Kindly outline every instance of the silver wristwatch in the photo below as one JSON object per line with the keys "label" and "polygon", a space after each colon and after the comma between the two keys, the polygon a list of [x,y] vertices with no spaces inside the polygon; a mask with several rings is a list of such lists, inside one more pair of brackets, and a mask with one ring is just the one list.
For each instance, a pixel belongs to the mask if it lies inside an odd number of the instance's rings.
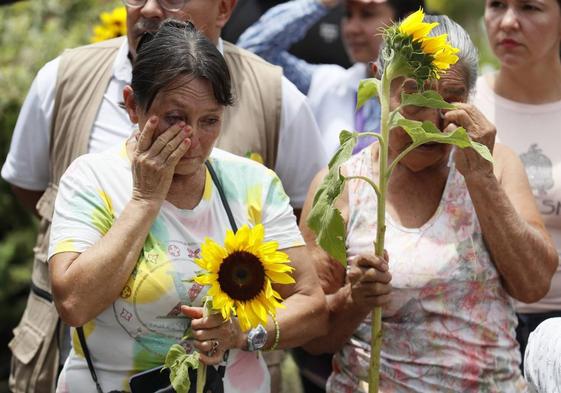
{"label": "silver wristwatch", "polygon": [[265,328],[260,324],[258,326],[250,330],[247,335],[247,351],[254,352],[259,350],[264,347],[264,346],[267,341],[267,332]]}

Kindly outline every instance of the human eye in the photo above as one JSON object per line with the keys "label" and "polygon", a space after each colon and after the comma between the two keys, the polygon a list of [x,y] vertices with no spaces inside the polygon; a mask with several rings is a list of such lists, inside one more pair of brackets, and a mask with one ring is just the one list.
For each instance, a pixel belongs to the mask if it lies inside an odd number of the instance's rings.
{"label": "human eye", "polygon": [[164,120],[171,126],[175,124],[185,120],[185,118],[182,114],[176,113],[169,113],[164,116]]}
{"label": "human eye", "polygon": [[541,9],[537,4],[529,2],[526,2],[521,5],[521,9],[524,11],[540,11]]}
{"label": "human eye", "polygon": [[490,0],[492,1],[488,1],[487,6],[490,8],[502,8],[504,7],[504,3],[502,1],[494,0]]}
{"label": "human eye", "polygon": [[203,126],[207,128],[215,127],[215,126],[219,125],[220,121],[220,118],[216,116],[212,116],[202,119]]}

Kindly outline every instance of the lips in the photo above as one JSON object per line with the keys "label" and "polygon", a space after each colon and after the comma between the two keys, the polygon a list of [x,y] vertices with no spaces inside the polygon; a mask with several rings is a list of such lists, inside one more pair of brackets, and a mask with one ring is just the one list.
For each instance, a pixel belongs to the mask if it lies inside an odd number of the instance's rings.
{"label": "lips", "polygon": [[507,48],[513,48],[519,46],[520,44],[519,42],[513,39],[507,38],[500,41],[499,40],[499,45],[500,45]]}

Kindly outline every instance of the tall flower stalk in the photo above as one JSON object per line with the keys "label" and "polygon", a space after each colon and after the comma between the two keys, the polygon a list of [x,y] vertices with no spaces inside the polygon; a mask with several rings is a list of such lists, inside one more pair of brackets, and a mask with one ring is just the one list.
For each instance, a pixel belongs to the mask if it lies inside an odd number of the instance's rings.
{"label": "tall flower stalk", "polygon": [[[451,144],[461,148],[473,148],[487,160],[492,161],[492,156],[486,146],[470,140],[467,131],[460,127],[450,133],[444,134],[431,122],[423,122],[406,119],[401,114],[401,109],[409,105],[446,110],[455,109],[453,105],[443,100],[439,94],[430,90],[409,94],[402,94],[400,107],[390,111],[390,88],[393,80],[403,77],[416,79],[418,86],[422,88],[428,79],[437,79],[458,61],[457,50],[448,43],[446,33],[432,38],[429,34],[439,23],[424,23],[424,11],[420,10],[412,14],[401,23],[390,26],[384,32],[384,48],[382,52],[384,63],[381,79],[371,78],[360,81],[357,97],[357,110],[368,100],[378,96],[381,106],[380,133],[365,132],[360,134],[342,130],[340,137],[340,147],[329,163],[329,171],[316,193],[312,209],[308,218],[308,225],[316,234],[317,243],[335,259],[346,266],[347,262],[345,243],[345,225],[340,212],[333,205],[343,190],[345,180],[364,180],[371,186],[377,197],[377,229],[375,241],[373,245],[376,256],[382,257],[384,252],[386,201],[388,185],[392,171],[404,156],[422,144],[435,142]],[[360,176],[345,176],[340,173],[340,166],[351,156],[358,137],[371,136],[377,138],[379,146],[379,176],[376,183],[373,179]],[[377,393],[380,379],[380,359],[382,340],[382,310],[377,306],[371,313],[371,353],[368,385],[369,393]],[[388,145],[391,130],[399,126],[406,131],[412,140],[411,144],[390,163]]]}

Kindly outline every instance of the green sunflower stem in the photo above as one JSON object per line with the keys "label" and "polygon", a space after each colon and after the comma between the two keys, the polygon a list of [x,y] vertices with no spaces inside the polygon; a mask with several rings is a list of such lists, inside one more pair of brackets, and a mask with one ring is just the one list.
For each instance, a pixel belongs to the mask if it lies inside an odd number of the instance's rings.
{"label": "green sunflower stem", "polygon": [[[390,110],[389,112],[390,89],[392,75],[385,72],[382,78],[382,91],[380,95],[381,111],[381,140],[386,143],[379,143],[379,173],[377,201],[377,225],[376,240],[374,244],[375,252],[376,256],[383,257],[384,253],[384,243],[386,226],[385,222],[386,200],[387,189],[389,177],[388,169],[389,122]],[[378,393],[379,386],[380,364],[382,337],[382,311],[381,307],[375,307],[371,314],[371,348],[369,378],[369,393]]]}
{"label": "green sunflower stem", "polygon": [[[197,370],[196,393],[204,393],[204,389],[206,381],[207,367],[205,364],[199,361],[199,364]],[[212,298],[209,296],[207,296],[204,301],[203,308],[203,317],[207,317],[211,313],[212,307]]]}
{"label": "green sunflower stem", "polygon": [[206,382],[206,378],[207,366],[201,362],[200,361],[197,371],[196,392],[199,393],[204,393],[204,387]]}

